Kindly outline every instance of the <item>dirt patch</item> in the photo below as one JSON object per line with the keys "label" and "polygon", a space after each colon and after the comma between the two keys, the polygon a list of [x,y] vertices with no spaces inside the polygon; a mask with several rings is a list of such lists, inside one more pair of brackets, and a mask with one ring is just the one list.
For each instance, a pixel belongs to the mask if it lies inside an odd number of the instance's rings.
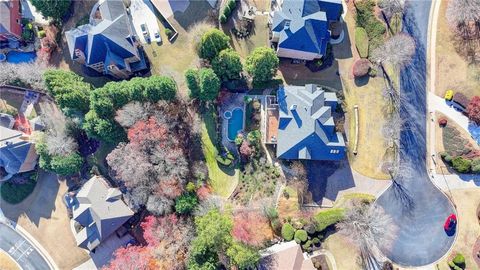
{"label": "dirt patch", "polygon": [[76,242],[70,228],[70,222],[65,205],[62,201],[64,195],[68,189],[65,180],[61,181],[52,173],[39,172],[38,184],[32,194],[19,204],[11,205],[2,200],[0,202],[3,211],[6,217],[17,223],[21,226],[44,247],[60,269],[71,269],[86,261],[89,257],[86,251],[76,246]]}
{"label": "dirt patch", "polygon": [[0,265],[2,270],[20,270],[20,268],[14,260],[4,252],[2,251],[0,251]]}

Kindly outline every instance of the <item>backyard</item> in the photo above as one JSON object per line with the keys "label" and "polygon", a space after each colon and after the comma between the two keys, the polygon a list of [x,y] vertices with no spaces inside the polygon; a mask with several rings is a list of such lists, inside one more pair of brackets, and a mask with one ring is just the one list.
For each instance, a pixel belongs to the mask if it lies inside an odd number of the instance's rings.
{"label": "backyard", "polygon": [[[264,13],[269,11],[270,7],[269,6],[270,1],[254,0],[242,0],[238,2],[237,7],[232,13],[231,18],[228,19],[227,23],[222,24],[222,29],[231,39],[232,46],[240,55],[244,59],[257,47],[268,46],[269,27],[268,26],[268,14]],[[249,7],[255,7],[257,11],[255,17],[253,24],[253,27],[249,36],[244,38],[240,38],[235,35],[233,31],[233,28],[241,24],[241,19],[245,11],[248,11]]]}
{"label": "backyard", "polygon": [[[480,65],[469,64],[463,56],[459,55],[454,44],[454,40],[452,30],[449,28],[445,14],[448,2],[449,1],[442,1],[439,13],[438,20],[436,44],[436,71],[435,94],[439,96],[444,96],[446,90],[452,89],[455,93],[459,92],[464,94],[469,98],[480,95]],[[454,70],[455,76],[451,76],[453,70]]]}
{"label": "backyard", "polygon": [[216,157],[218,153],[217,147],[215,145],[218,141],[216,129],[215,110],[209,108],[202,116],[204,122],[202,125],[202,148],[204,153],[209,175],[209,184],[215,193],[223,197],[228,198],[238,184],[239,172],[238,168],[227,168],[218,164]]}

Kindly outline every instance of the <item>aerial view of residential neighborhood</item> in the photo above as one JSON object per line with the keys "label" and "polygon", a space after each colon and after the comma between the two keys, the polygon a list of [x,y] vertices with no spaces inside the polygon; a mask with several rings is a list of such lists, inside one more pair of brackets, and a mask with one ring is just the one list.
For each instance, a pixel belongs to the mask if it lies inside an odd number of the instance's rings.
{"label": "aerial view of residential neighborhood", "polygon": [[0,0],[0,270],[443,270],[480,270],[480,0]]}

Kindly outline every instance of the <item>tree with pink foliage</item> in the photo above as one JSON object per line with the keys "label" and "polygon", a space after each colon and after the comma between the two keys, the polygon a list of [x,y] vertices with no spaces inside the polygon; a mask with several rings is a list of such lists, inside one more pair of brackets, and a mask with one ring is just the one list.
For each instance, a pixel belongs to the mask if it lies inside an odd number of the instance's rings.
{"label": "tree with pink foliage", "polygon": [[115,252],[114,257],[107,266],[103,267],[102,270],[144,270],[157,269],[155,260],[154,259],[149,248],[140,246],[128,245],[130,246],[118,248]]}
{"label": "tree with pink foliage", "polygon": [[267,218],[257,212],[239,212],[234,215],[234,223],[232,231],[232,235],[234,239],[244,244],[257,247],[261,247],[266,241],[273,238],[273,233]]}
{"label": "tree with pink foliage", "polygon": [[249,159],[253,153],[253,150],[250,144],[247,140],[244,140],[241,145],[239,149],[239,151],[243,159]]}

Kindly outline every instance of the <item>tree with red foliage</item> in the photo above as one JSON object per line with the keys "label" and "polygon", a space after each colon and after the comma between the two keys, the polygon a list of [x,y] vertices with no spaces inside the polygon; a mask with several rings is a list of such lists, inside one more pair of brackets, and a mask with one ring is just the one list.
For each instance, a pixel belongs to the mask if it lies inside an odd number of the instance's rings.
{"label": "tree with red foliage", "polygon": [[467,107],[467,114],[470,120],[474,121],[476,124],[480,124],[480,97],[478,96],[474,96],[469,103]]}
{"label": "tree with red foliage", "polygon": [[234,239],[244,244],[257,247],[261,247],[266,241],[273,238],[273,233],[267,218],[257,212],[239,212],[234,215],[234,223],[232,231],[232,235]]}
{"label": "tree with red foliage", "polygon": [[149,248],[140,246],[129,245],[129,246],[120,248],[116,250],[114,254],[114,258],[110,261],[108,265],[102,268],[102,270],[143,270],[158,269],[155,261]]}
{"label": "tree with red foliage", "polygon": [[191,239],[193,238],[193,226],[187,219],[179,217],[173,214],[161,217],[147,216],[141,224],[141,226],[144,232],[143,236],[152,252],[156,262],[157,269],[172,269],[174,270],[185,269],[185,264],[187,260],[188,253]]}
{"label": "tree with red foliage", "polygon": [[252,148],[247,140],[244,140],[241,145],[239,149],[239,151],[243,159],[249,159],[253,153],[253,149]]}
{"label": "tree with red foliage", "polygon": [[178,140],[178,134],[174,133],[174,128],[167,125],[169,119],[157,119],[164,116],[153,116],[146,121],[139,121],[128,130],[128,137],[130,141],[128,144],[122,143],[107,156],[107,161],[117,177],[121,180],[128,189],[128,197],[132,206],[138,206],[145,205],[147,210],[159,215],[172,212],[175,198],[181,195],[184,189],[188,172],[188,164],[183,147]]}
{"label": "tree with red foliage", "polygon": [[208,186],[204,185],[201,185],[196,191],[197,197],[198,197],[200,201],[202,201],[206,199],[210,196],[211,192],[210,188]]}

